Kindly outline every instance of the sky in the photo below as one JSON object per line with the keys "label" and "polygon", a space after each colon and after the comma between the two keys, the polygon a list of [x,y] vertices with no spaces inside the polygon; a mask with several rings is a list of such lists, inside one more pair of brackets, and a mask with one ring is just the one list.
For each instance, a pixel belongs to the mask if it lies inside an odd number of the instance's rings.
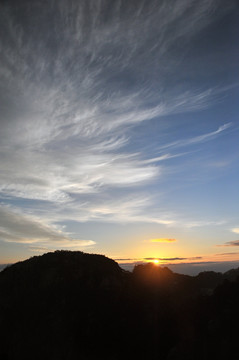
{"label": "sky", "polygon": [[239,5],[237,1],[209,0],[81,0],[21,1],[7,0],[0,3],[0,173],[0,264],[11,263],[58,249],[76,250],[107,255],[120,263],[135,263],[156,258],[162,263],[215,263],[239,260],[239,123],[238,116],[239,66]]}

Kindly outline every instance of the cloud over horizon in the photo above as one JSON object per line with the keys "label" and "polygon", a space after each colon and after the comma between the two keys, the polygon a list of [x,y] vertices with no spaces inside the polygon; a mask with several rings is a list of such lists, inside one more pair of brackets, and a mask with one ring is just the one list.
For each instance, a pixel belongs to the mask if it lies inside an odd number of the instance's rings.
{"label": "cloud over horizon", "polygon": [[217,245],[219,247],[228,247],[239,246],[239,240],[235,240],[233,241],[229,241],[223,244]]}
{"label": "cloud over horizon", "polygon": [[175,242],[178,240],[171,238],[157,238],[153,239],[150,239],[149,242],[154,243],[170,243]]}

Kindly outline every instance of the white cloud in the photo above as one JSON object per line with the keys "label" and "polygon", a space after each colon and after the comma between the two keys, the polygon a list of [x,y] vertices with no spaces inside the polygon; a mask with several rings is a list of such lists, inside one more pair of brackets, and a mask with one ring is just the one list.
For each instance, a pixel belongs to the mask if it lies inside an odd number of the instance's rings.
{"label": "white cloud", "polygon": [[40,200],[47,200],[55,202],[66,202],[70,201],[73,194],[88,193],[93,193],[105,186],[132,186],[149,181],[156,177],[159,173],[159,168],[151,165],[145,166],[144,162],[139,159],[139,156],[128,154],[119,154],[104,152],[103,145],[99,145],[102,149],[101,151],[93,146],[85,144],[85,147],[75,147],[60,151],[50,150],[46,152],[24,151],[15,152],[11,151],[7,154],[7,160],[2,162],[2,172],[0,178],[0,190],[5,195]]}
{"label": "white cloud", "polygon": [[234,233],[239,234],[239,228],[233,228],[230,230]]}
{"label": "white cloud", "polygon": [[109,223],[154,223],[166,225],[172,225],[176,223],[175,214],[170,214],[159,208],[155,208],[155,200],[154,198],[142,193],[123,192],[112,190],[111,195],[107,190],[105,193],[99,192],[95,194],[88,194],[84,196],[85,201],[78,200],[62,204],[49,203],[47,207],[44,207],[44,211],[36,205],[31,208],[31,209],[38,217],[43,219],[43,222],[48,221],[53,224],[57,222],[71,221],[82,222],[88,222],[97,221]]}
{"label": "white cloud", "polygon": [[185,218],[183,222],[182,220],[182,226],[188,228],[200,227],[211,226],[218,226],[225,225],[226,221],[224,220],[212,220],[214,221],[208,220],[185,220]]}
{"label": "white cloud", "polygon": [[189,153],[180,153],[178,154],[172,155],[170,154],[166,154],[153,158],[142,161],[145,164],[157,163],[158,162],[168,160],[174,158],[180,157],[185,155]]}

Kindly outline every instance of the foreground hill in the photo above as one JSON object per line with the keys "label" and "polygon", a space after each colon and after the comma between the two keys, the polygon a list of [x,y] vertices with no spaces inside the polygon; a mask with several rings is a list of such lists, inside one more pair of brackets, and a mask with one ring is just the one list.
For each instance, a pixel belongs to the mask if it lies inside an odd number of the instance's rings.
{"label": "foreground hill", "polygon": [[3,329],[2,342],[0,349],[3,353],[0,359],[21,359],[25,358],[38,359],[74,359],[80,356],[84,359],[90,358],[105,349],[111,354],[111,348],[117,347],[115,334],[118,328],[117,321],[120,325],[119,305],[121,301],[121,290],[124,279],[123,272],[116,262],[103,256],[85,254],[81,252],[60,252],[50,253],[15,264],[3,270],[0,274],[0,313],[1,329]]}
{"label": "foreground hill", "polygon": [[239,270],[233,270],[224,274],[211,272],[204,272],[195,277],[177,274],[166,268],[161,268],[151,264],[138,265],[131,274],[121,269],[116,262],[104,256],[87,254],[80,252],[56,251],[15,264],[3,270],[0,274],[0,359],[16,360],[25,359],[49,359],[53,360],[94,359],[214,359],[233,358],[234,352],[239,357],[237,346],[239,311],[239,284],[237,280]]}

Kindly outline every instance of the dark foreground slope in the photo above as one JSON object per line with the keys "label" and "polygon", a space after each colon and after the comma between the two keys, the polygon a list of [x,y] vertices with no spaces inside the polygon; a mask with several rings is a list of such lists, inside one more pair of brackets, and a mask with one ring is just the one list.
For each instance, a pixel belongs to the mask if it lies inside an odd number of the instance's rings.
{"label": "dark foreground slope", "polygon": [[236,280],[239,271],[235,270],[225,274],[206,272],[194,277],[176,274],[166,268],[157,267],[151,264],[137,266],[132,273],[124,272],[116,262],[101,255],[93,255],[76,252],[59,251],[34,258],[12,265],[0,273],[0,359],[16,360],[25,359],[49,359],[53,360],[98,359],[210,359],[239,358],[239,351],[237,346],[239,315],[239,284]]}
{"label": "dark foreground slope", "polygon": [[105,353],[107,359],[118,346],[117,345],[120,334],[118,329],[122,328],[121,303],[124,276],[117,263],[103,256],[86,254],[79,252],[56,252],[33,258],[11,266],[0,273],[0,313],[2,336],[1,359],[76,359],[80,358],[85,359],[92,358],[99,353]]}

